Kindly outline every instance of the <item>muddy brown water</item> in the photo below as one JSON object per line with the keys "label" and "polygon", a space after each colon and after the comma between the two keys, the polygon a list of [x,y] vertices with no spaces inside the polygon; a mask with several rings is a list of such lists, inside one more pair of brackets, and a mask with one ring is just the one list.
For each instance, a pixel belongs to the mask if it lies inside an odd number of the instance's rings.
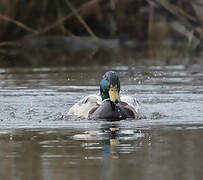
{"label": "muddy brown water", "polygon": [[[203,175],[202,169],[203,165],[203,80],[203,67],[196,65],[186,67],[180,66],[162,66],[136,67],[120,66],[110,67],[106,66],[98,67],[40,68],[22,68],[0,69],[0,179],[25,180],[31,179],[40,180],[71,179],[137,179],[146,180],[150,179],[159,180],[165,179],[178,180],[197,180],[202,179]],[[73,118],[66,115],[68,109],[81,98],[89,94],[98,93],[99,89],[98,84],[103,74],[110,69],[118,71],[121,83],[121,93],[138,98],[142,105],[142,110],[146,118],[139,120],[125,120],[117,122],[94,121]]]}

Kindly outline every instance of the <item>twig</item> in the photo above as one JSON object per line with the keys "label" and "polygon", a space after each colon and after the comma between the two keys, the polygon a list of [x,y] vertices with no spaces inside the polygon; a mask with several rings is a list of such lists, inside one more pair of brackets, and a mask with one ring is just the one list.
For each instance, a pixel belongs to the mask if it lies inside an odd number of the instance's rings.
{"label": "twig", "polygon": [[[61,6],[59,2],[60,1],[56,1],[57,13],[57,18],[60,19],[63,15],[61,14],[63,14]],[[66,33],[73,35],[71,31],[72,30],[67,29],[64,24],[65,23],[61,23],[59,27],[64,35],[65,33],[68,34]]]}
{"label": "twig", "polygon": [[148,22],[149,20],[148,27],[148,34],[151,35],[153,26],[154,16],[154,8],[152,4],[150,4],[149,11],[149,18]]}
{"label": "twig", "polygon": [[[74,16],[74,12],[72,12],[66,16],[63,17],[59,19],[59,20],[52,24],[40,30],[35,31],[35,32],[28,36],[26,37],[28,37],[41,34],[45,33],[50,30],[54,28],[60,24],[67,20],[73,16]],[[101,0],[90,0],[89,2],[85,3],[78,8],[77,11],[78,12],[79,12],[100,1]]]}
{"label": "twig", "polygon": [[31,33],[35,33],[36,31],[33,29],[18,21],[6,16],[0,15],[0,19],[10,22],[14,24],[27,31]]}
{"label": "twig", "polygon": [[[185,15],[187,13],[183,13],[183,11],[182,11],[178,8],[169,3],[165,0],[151,0],[154,1],[168,11],[176,17],[185,27],[191,31],[191,30],[199,34],[199,39],[202,39],[203,38],[203,34],[202,31],[197,31],[197,27],[193,27],[195,26],[189,22],[188,19],[189,18],[189,20],[193,20],[192,19]],[[181,15],[179,14],[181,11]]]}
{"label": "twig", "polygon": [[184,11],[178,7],[173,5],[169,3],[165,0],[155,0],[156,2],[167,10],[178,18],[181,19],[179,18],[183,19],[181,20],[188,19],[194,22],[195,23],[197,23],[196,19],[188,14]]}
{"label": "twig", "polygon": [[[151,3],[149,9],[149,13],[148,28],[148,34],[150,41],[153,35],[152,33],[153,29],[154,14],[154,7]],[[153,55],[153,47],[150,43],[149,48],[149,52],[151,58]]]}
{"label": "twig", "polygon": [[7,41],[3,41],[5,42],[0,42],[0,47],[7,46],[13,46],[20,47],[21,45],[21,43],[17,42]]}
{"label": "twig", "polygon": [[96,40],[98,40],[98,39],[94,33],[91,29],[83,19],[78,12],[74,7],[72,4],[72,3],[69,2],[69,0],[66,0],[66,4],[67,4],[78,19],[80,22],[84,27],[90,35],[92,37]]}

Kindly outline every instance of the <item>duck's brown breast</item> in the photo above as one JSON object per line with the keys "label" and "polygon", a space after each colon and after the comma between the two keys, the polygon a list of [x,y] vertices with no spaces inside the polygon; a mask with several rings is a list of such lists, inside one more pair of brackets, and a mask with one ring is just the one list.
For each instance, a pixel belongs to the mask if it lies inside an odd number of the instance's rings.
{"label": "duck's brown breast", "polygon": [[120,120],[128,118],[134,118],[134,113],[129,109],[125,108],[124,104],[120,103],[116,104],[110,101],[111,100],[106,100],[97,108],[91,111],[90,110],[89,117],[91,119],[100,119],[109,120],[113,121]]}

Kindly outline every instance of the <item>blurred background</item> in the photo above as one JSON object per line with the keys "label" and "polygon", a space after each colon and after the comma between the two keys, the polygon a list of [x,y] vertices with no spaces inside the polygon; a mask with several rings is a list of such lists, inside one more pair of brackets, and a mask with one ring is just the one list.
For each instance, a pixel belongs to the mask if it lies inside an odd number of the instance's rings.
{"label": "blurred background", "polygon": [[203,0],[124,0],[57,0],[53,1],[43,0],[0,0],[0,67],[16,66],[21,67],[30,66],[34,67],[45,66],[54,66],[83,65],[91,64],[96,65],[115,65],[124,64],[128,65],[137,64],[157,64],[161,65],[176,64],[192,64],[201,63],[202,54],[203,20]]}

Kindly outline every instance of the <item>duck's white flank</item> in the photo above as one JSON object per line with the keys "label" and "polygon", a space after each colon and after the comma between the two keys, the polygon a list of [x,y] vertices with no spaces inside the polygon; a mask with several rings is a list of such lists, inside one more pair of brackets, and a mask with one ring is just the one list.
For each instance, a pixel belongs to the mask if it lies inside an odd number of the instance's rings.
{"label": "duck's white flank", "polygon": [[[78,102],[71,107],[68,112],[68,115],[72,115],[83,118],[88,118],[89,112],[94,108],[98,107],[102,102],[102,100],[100,96],[96,95],[89,95],[83,98]],[[128,108],[134,112],[135,117],[139,117],[141,115],[140,110],[140,106],[138,100],[135,98],[125,95],[120,97],[121,101],[127,104],[126,108]]]}

